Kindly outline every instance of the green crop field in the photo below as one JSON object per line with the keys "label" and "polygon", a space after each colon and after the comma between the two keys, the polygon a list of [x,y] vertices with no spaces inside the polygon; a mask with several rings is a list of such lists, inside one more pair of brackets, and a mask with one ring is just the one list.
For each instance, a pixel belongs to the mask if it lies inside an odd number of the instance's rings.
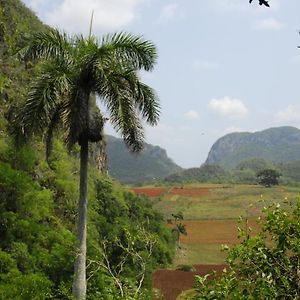
{"label": "green crop field", "polygon": [[[277,186],[278,187],[266,188],[255,185],[217,185],[195,184],[193,185],[187,185],[182,188],[169,188],[167,193],[162,195],[159,200],[154,200],[155,206],[164,216],[167,219],[171,218],[172,213],[182,212],[186,220],[219,219],[236,219],[240,216],[249,217],[253,217],[258,216],[260,212],[266,203],[277,202],[281,202],[286,198],[292,201],[300,195],[300,188],[296,188]],[[190,196],[188,190],[196,188],[199,190],[199,195],[196,195]],[[201,195],[204,191],[209,191],[209,194]],[[179,195],[175,193],[182,191]]]}

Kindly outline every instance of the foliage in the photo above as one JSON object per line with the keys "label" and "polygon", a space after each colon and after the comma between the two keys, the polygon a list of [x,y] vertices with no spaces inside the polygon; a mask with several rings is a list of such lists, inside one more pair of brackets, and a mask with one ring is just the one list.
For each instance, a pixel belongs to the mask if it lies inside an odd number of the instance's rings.
{"label": "foliage", "polygon": [[[213,275],[212,281],[208,281],[208,276],[201,277],[197,275],[195,287],[198,294],[191,299],[295,299],[299,299],[300,295],[299,266],[300,248],[300,198],[295,201],[286,201],[284,208],[277,204],[272,204],[264,208],[264,217],[261,218],[261,232],[253,237],[249,237],[249,229],[246,222],[246,228],[240,228],[240,236],[244,241],[229,250],[227,261],[229,265],[229,269],[225,269],[221,277]],[[229,249],[225,245],[224,250]]]}
{"label": "foliage", "polygon": [[195,271],[195,267],[194,269],[193,265],[189,265],[185,264],[184,265],[180,265],[176,267],[176,270],[184,271],[186,272],[190,272]]}
{"label": "foliage", "polygon": [[171,175],[166,177],[164,181],[171,182],[196,182],[194,181],[201,182],[213,182],[215,183],[227,181],[230,177],[230,173],[217,164],[204,164],[199,168],[191,168]]}
{"label": "foliage", "polygon": [[223,166],[205,164],[199,168],[190,168],[167,176],[160,185],[174,183],[198,182],[221,183],[234,183],[257,184],[257,173],[265,169],[276,169],[281,175],[280,181],[282,184],[295,185],[299,182],[300,166],[300,161],[298,160],[287,161],[279,163],[270,162],[262,158],[257,157],[240,161],[233,169],[224,168]]}
{"label": "foliage", "polygon": [[0,73],[0,119],[3,112],[10,121],[17,105],[22,102],[31,76],[34,72],[34,68],[31,65],[26,67],[17,60],[14,54],[23,46],[30,35],[35,32],[39,32],[45,30],[46,26],[42,24],[30,9],[26,8],[22,2],[17,0],[0,1]]}
{"label": "foliage", "polygon": [[270,187],[274,185],[278,185],[279,183],[279,181],[278,180],[281,175],[279,172],[273,169],[266,169],[257,173],[257,179],[259,184],[264,186],[266,187]]}
{"label": "foliage", "polygon": [[[61,299],[69,299],[73,269],[73,254],[75,250],[75,235],[76,199],[78,195],[76,175],[79,167],[76,157],[69,156],[62,143],[55,141],[50,170],[45,161],[35,165],[33,169],[23,171],[12,167],[14,160],[0,161],[0,289],[0,299],[46,299],[50,298]],[[104,262],[104,241],[106,254],[112,270],[116,273],[119,264],[126,255],[126,263],[119,277],[128,298],[138,294],[139,299],[149,299],[151,285],[150,278],[152,270],[159,265],[170,264],[172,257],[173,239],[170,231],[164,225],[162,217],[153,210],[147,198],[137,196],[112,183],[109,178],[104,178],[91,167],[90,178],[94,178],[89,185],[90,193],[90,204],[89,213],[90,217],[88,255],[89,299],[118,299],[120,292],[111,275],[104,267],[97,270],[98,266]],[[19,156],[18,166],[22,166],[22,158],[26,159],[27,155]],[[29,153],[36,153],[36,149],[27,146]],[[8,145],[8,152],[14,153],[10,145]],[[152,245],[150,257],[149,245]]]}
{"label": "foliage", "polygon": [[252,159],[245,160],[240,162],[235,168],[237,170],[243,171],[248,169],[256,173],[264,169],[270,168],[271,164],[264,159],[260,158],[250,158]]}
{"label": "foliage", "polygon": [[282,182],[286,184],[294,184],[299,182],[300,180],[300,161],[298,160],[294,161],[291,161],[283,163],[281,163],[277,165],[276,166],[280,173],[282,174],[281,181]]}
{"label": "foliage", "polygon": [[95,95],[99,96],[108,111],[111,122],[115,129],[120,132],[127,146],[133,151],[138,151],[142,149],[144,138],[142,125],[139,116],[151,125],[157,124],[159,113],[159,105],[155,92],[148,86],[140,81],[137,72],[139,70],[152,70],[157,57],[155,45],[141,37],[123,33],[108,35],[99,40],[92,36],[85,38],[80,35],[69,37],[65,32],[61,32],[56,29],[51,29],[34,35],[26,46],[18,53],[25,62],[41,62],[40,71],[34,79],[32,83],[25,103],[18,112],[14,122],[16,135],[27,138],[33,135],[46,133],[47,149],[51,150],[51,143],[54,131],[59,126],[64,129],[65,139],[70,149],[78,142],[82,146],[86,141],[97,142],[103,138],[102,131],[104,124],[104,118],[102,113],[96,105]]}

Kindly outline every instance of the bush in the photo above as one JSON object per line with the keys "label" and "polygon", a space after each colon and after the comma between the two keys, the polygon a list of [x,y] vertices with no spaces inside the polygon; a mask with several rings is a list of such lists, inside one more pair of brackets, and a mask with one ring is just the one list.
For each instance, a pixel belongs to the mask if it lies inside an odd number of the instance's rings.
{"label": "bush", "polygon": [[300,299],[299,261],[300,253],[300,199],[295,202],[286,203],[286,207],[282,208],[279,204],[273,204],[264,208],[264,216],[261,223],[261,232],[257,235],[253,237],[249,237],[248,230],[240,230],[244,239],[240,244],[233,247],[229,252],[227,260],[229,267],[220,278],[216,276],[208,283],[207,276],[202,277],[196,276],[196,286],[197,295],[191,298],[196,300],[203,299]]}
{"label": "bush", "polygon": [[195,268],[191,265],[179,265],[176,267],[176,271],[177,270],[188,272],[192,272],[195,271]]}
{"label": "bush", "polygon": [[270,187],[274,185],[278,185],[279,183],[279,181],[278,180],[281,175],[280,173],[275,170],[271,169],[266,169],[257,173],[257,175],[258,183],[266,187]]}

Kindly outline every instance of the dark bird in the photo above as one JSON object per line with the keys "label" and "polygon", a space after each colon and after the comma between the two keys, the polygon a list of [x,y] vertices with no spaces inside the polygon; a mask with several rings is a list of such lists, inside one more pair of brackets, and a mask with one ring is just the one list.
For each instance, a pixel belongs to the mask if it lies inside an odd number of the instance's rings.
{"label": "dark bird", "polygon": [[269,3],[267,2],[269,1],[263,0],[259,0],[259,5],[264,5],[268,7],[270,7]]}
{"label": "dark bird", "polygon": [[[269,1],[263,0],[259,0],[259,5],[264,5],[268,7],[270,7],[269,3],[267,2]],[[252,3],[253,0],[249,0],[249,3]]]}

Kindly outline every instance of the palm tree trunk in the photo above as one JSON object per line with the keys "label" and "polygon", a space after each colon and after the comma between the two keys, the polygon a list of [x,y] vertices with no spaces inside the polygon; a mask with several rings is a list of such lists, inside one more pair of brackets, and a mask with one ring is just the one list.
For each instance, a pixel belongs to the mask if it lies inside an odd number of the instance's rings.
{"label": "palm tree trunk", "polygon": [[74,269],[74,276],[72,294],[75,300],[82,300],[86,299],[86,246],[87,224],[87,191],[88,169],[88,140],[86,139],[81,142],[80,157],[80,185],[79,212],[78,229],[77,236],[78,242],[78,246]]}

